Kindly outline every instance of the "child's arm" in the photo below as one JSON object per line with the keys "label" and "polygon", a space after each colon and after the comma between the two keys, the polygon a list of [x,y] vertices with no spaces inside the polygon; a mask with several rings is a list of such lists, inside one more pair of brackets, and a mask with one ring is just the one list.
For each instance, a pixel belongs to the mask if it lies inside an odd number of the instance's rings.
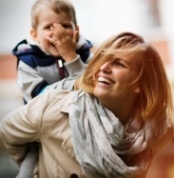
{"label": "child's arm", "polygon": [[20,59],[18,67],[18,71],[17,84],[19,88],[22,92],[22,94],[26,102],[27,102],[39,94],[42,89],[45,88],[48,84],[40,75],[38,71],[33,68],[25,63],[21,60]]}
{"label": "child's arm", "polygon": [[62,80],[48,86],[43,89],[42,92],[48,89],[73,90],[73,87],[76,80],[82,73],[84,70],[86,66],[86,65],[82,60],[79,54],[76,53],[76,44],[79,37],[78,31],[75,31],[72,38],[68,35],[66,33],[65,29],[59,24],[54,24],[52,28],[53,32],[52,38],[48,36],[47,39],[56,47],[59,52],[61,56],[65,61],[64,65],[66,68],[68,72],[69,76],[66,78]]}
{"label": "child's arm", "polygon": [[53,84],[49,85],[42,90],[43,93],[45,90],[52,89],[65,90],[69,90],[69,91],[73,90],[74,86],[75,83],[78,78],[82,73],[84,70],[86,66],[87,65],[83,63],[79,55],[72,61],[73,62],[67,63],[64,64],[68,71],[69,75],[68,77],[63,79],[60,81],[56,82]]}

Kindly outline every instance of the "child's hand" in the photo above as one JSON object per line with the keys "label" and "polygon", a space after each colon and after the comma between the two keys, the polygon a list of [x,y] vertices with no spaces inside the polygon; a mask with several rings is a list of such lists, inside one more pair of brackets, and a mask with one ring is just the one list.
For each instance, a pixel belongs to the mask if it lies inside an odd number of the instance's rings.
{"label": "child's hand", "polygon": [[51,26],[51,30],[53,31],[52,37],[48,37],[48,40],[52,43],[53,43],[55,47],[56,47],[59,52],[60,56],[67,62],[69,62],[76,58],[77,55],[75,51],[76,43],[78,39],[79,32],[77,31],[75,31],[72,35],[74,36],[70,36],[63,27],[59,24],[54,24],[52,28]]}

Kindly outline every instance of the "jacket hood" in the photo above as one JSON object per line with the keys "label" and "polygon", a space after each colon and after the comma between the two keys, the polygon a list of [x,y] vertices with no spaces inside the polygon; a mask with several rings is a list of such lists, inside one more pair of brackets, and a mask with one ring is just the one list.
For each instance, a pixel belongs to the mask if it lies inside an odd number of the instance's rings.
{"label": "jacket hood", "polygon": [[[36,54],[41,57],[46,55],[40,48],[39,46],[35,44],[36,45],[29,44],[27,40],[25,39],[21,41],[14,47],[13,51],[12,49],[12,54],[16,56],[16,57],[20,57],[24,55]],[[76,45],[76,53],[79,54],[83,62],[87,61],[89,57],[91,52],[90,53],[90,48],[94,47],[93,46],[92,43],[88,40],[85,39],[81,36],[79,36],[79,39]]]}

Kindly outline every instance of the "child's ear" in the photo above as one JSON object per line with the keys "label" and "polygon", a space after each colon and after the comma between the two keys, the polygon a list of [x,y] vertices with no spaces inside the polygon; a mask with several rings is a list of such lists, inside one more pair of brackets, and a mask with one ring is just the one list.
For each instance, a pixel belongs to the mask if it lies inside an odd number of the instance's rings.
{"label": "child's ear", "polygon": [[75,30],[78,35],[79,38],[79,32],[80,30],[78,25],[77,27],[76,25]]}
{"label": "child's ear", "polygon": [[75,30],[73,37],[73,40],[76,44],[78,42],[79,36],[79,26],[77,26],[76,25]]}
{"label": "child's ear", "polygon": [[140,88],[138,86],[135,90],[135,93],[140,93]]}
{"label": "child's ear", "polygon": [[79,26],[77,26],[74,28],[76,29],[74,30],[79,32],[80,28],[79,30]]}
{"label": "child's ear", "polygon": [[32,39],[36,42],[38,42],[37,34],[36,30],[32,29],[30,29],[30,35]]}

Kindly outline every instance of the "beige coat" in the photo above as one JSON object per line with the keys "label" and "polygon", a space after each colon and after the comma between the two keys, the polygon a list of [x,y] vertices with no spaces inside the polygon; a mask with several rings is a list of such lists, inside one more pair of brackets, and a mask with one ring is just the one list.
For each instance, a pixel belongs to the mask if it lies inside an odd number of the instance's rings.
{"label": "beige coat", "polygon": [[68,103],[66,103],[70,100],[65,97],[69,93],[65,91],[59,92],[57,90],[51,91],[53,90],[43,93],[41,97],[39,96],[29,102],[29,104],[7,116],[3,120],[0,125],[0,129],[4,143],[9,153],[11,154],[12,158],[20,164],[25,155],[26,143],[34,141],[40,142],[39,155],[39,164],[38,162],[39,176],[41,178],[69,178],[72,174],[76,174],[79,178],[84,176],[77,161],[76,162],[74,151],[72,146],[72,142],[71,133],[68,116]]}
{"label": "beige coat", "polygon": [[[74,177],[71,175],[76,174],[80,178],[85,177],[82,172],[78,163],[75,158],[74,149],[73,151],[72,142],[71,131],[69,123],[68,114],[69,109],[70,109],[68,104],[72,101],[71,97],[71,93],[64,91],[59,92],[58,90],[49,90],[41,95],[42,97],[39,96],[30,101],[29,103],[18,110],[5,117],[0,124],[0,129],[4,143],[8,151],[11,155],[15,161],[16,161],[20,164],[21,160],[25,157],[26,143],[35,141],[40,142],[39,157],[38,168],[39,175],[34,176],[37,178],[67,178]],[[154,143],[153,150],[153,154],[169,141],[173,135],[173,129],[169,129],[169,130],[159,141]],[[144,175],[138,177],[144,178]]]}

